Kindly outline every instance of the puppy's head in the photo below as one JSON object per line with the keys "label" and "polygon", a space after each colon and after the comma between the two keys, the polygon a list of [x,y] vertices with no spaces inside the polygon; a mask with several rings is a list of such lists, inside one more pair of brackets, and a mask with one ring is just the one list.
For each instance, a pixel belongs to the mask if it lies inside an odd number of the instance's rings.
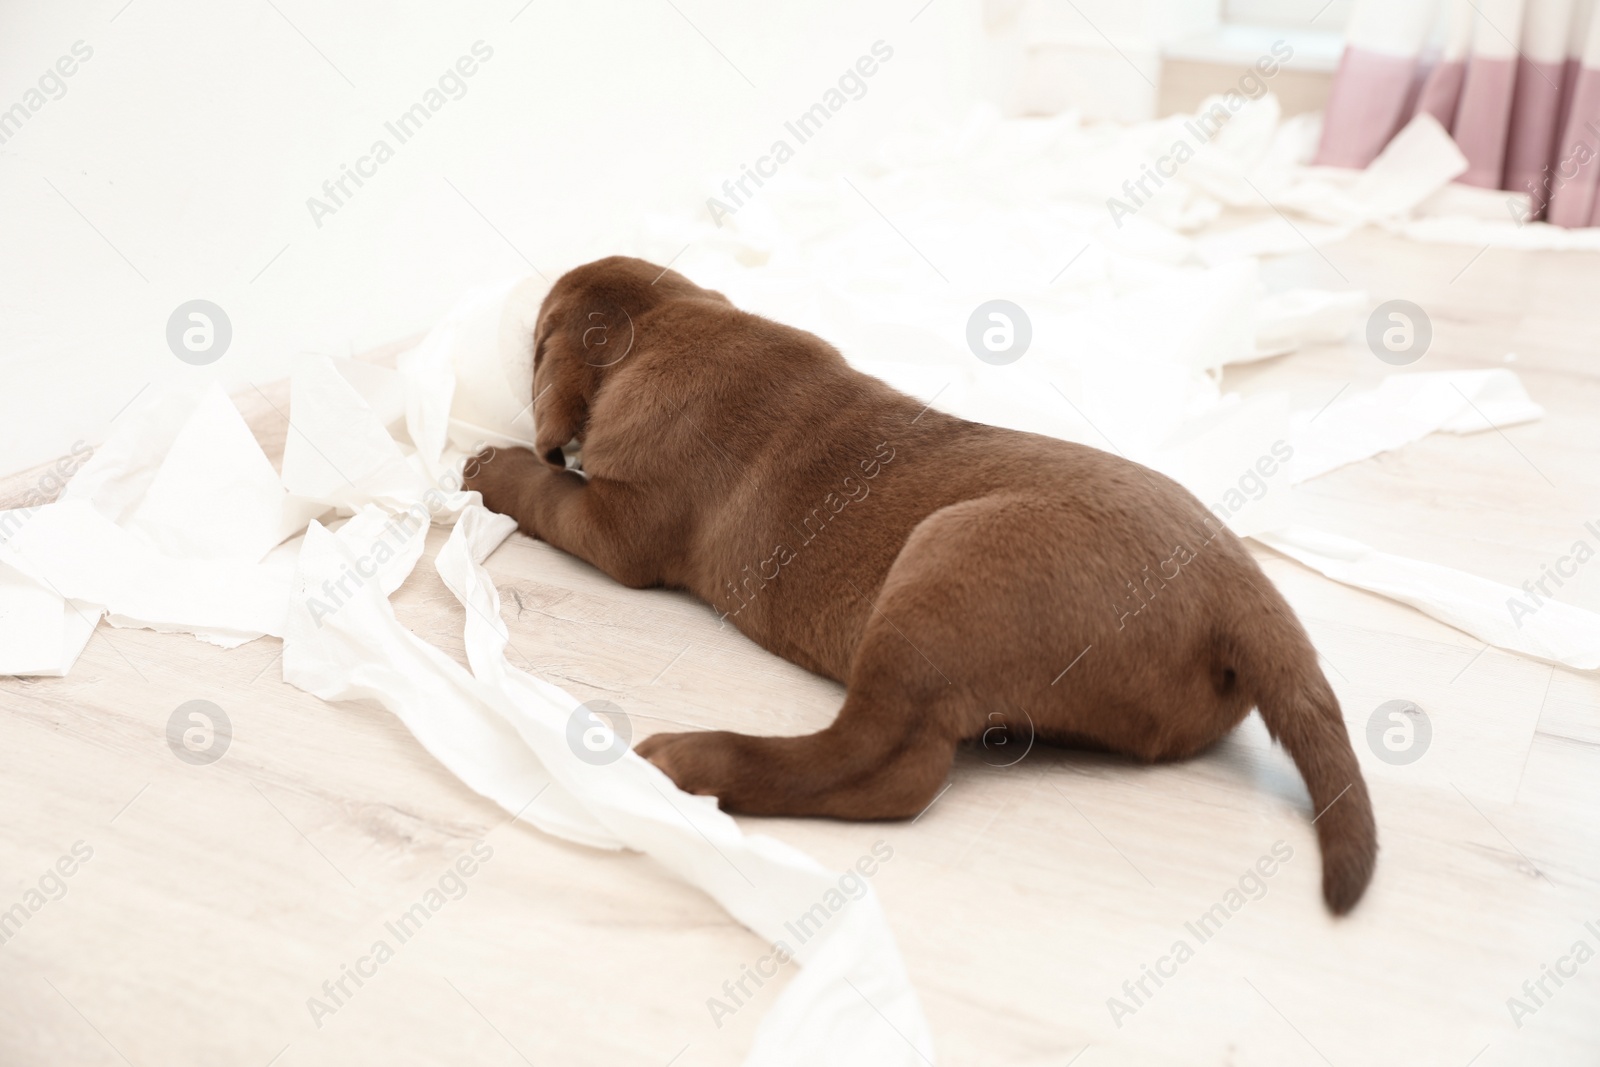
{"label": "puppy's head", "polygon": [[534,333],[534,411],[536,452],[554,467],[564,468],[563,446],[574,439],[583,440],[591,403],[607,375],[626,364],[644,340],[640,335],[640,321],[651,310],[665,302],[686,297],[726,301],[720,294],[698,287],[678,273],[635,258],[613,256],[575,268],[558,279],[542,303]]}

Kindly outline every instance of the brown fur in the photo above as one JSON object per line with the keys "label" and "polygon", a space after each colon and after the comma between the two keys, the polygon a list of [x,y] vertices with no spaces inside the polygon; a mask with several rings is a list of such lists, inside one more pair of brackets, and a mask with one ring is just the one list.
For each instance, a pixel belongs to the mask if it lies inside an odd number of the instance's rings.
{"label": "brown fur", "polygon": [[[1255,706],[1301,770],[1317,813],[1326,903],[1342,914],[1361,897],[1375,865],[1376,833],[1370,802],[1335,699],[1302,626],[1237,538],[1180,485],[1137,464],[1079,444],[977,424],[935,411],[852,368],[818,337],[735,309],[725,297],[645,262],[613,256],[566,273],[545,299],[535,331],[536,452],[500,449],[469,465],[468,485],[527,532],[584,559],[627,586],[689,589],[764,648],[848,686],[844,705],[832,726],[806,737],[756,737],[721,731],[653,735],[637,747],[687,791],[716,796],[726,810],[756,814],[875,819],[911,817],[927,806],[946,777],[957,745],[1002,722],[1030,722],[1040,739],[1102,748],[1148,761],[1186,758],[1217,742]],[[562,446],[579,440],[586,477],[563,469]]]}

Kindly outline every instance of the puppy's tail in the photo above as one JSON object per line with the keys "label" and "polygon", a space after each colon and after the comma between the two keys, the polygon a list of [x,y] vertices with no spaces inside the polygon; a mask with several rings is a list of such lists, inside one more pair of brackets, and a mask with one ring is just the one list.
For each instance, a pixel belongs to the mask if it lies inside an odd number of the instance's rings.
{"label": "puppy's tail", "polygon": [[1245,693],[1252,697],[1271,735],[1285,747],[1303,777],[1311,797],[1322,859],[1324,900],[1333,914],[1344,915],[1360,900],[1373,874],[1378,846],[1375,822],[1369,796],[1334,694],[1316,661],[1316,652],[1286,603],[1279,603],[1280,612],[1265,613],[1253,620],[1254,640],[1237,642],[1237,656],[1231,658]]}

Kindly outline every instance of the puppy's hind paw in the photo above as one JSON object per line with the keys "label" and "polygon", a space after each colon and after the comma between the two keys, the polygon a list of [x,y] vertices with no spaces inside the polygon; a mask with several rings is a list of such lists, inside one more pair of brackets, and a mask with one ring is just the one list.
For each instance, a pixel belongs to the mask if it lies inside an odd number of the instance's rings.
{"label": "puppy's hind paw", "polygon": [[725,791],[729,783],[727,734],[722,731],[655,734],[637,744],[634,749],[639,755],[653,763],[686,792],[698,795],[718,796],[726,800]]}

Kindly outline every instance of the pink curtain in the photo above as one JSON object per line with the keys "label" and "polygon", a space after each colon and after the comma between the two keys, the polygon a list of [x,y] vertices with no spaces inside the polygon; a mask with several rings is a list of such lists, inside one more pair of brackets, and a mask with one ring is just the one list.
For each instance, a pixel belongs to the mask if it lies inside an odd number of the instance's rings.
{"label": "pink curtain", "polygon": [[1567,227],[1600,226],[1600,29],[1599,0],[1358,0],[1347,31],[1347,42],[1328,105],[1317,164],[1364,168],[1414,115],[1428,112],[1449,130],[1470,165],[1460,182],[1529,194],[1532,210],[1518,221],[1542,219]]}

